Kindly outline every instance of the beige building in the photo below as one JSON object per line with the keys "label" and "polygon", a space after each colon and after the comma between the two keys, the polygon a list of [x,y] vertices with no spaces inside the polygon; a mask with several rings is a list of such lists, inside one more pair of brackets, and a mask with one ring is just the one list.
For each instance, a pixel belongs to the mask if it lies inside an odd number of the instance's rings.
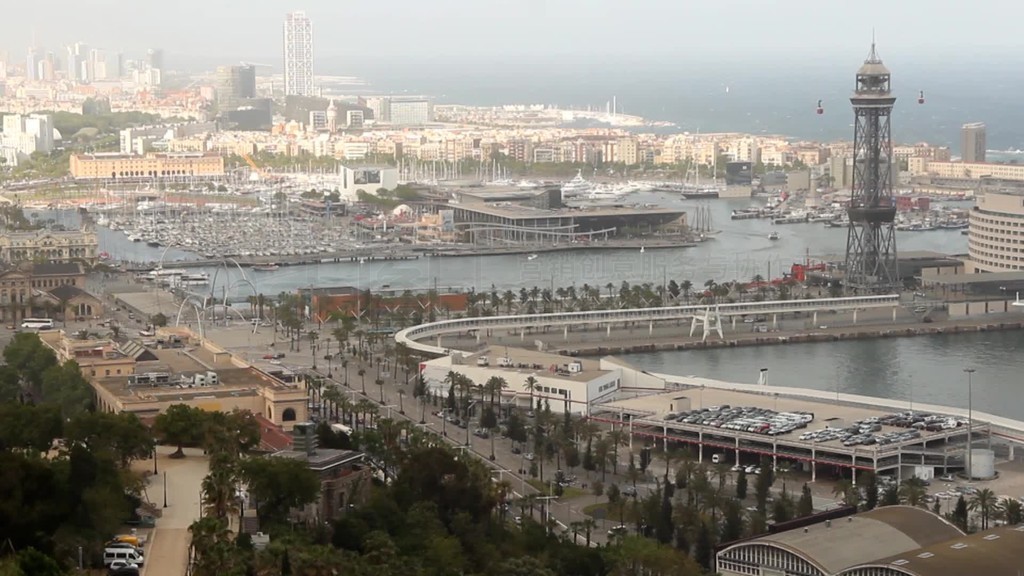
{"label": "beige building", "polygon": [[967,266],[969,273],[987,272],[986,273],[1024,270],[1024,192],[1007,192],[1002,193],[994,192],[987,192],[978,197],[976,206],[969,214],[969,249],[970,261]]}
{"label": "beige building", "polygon": [[908,165],[911,176],[920,176],[927,175],[940,178],[963,179],[979,179],[986,177],[1004,180],[1024,180],[1024,165],[983,163],[953,162],[942,162],[930,161],[926,158],[909,158]]}
{"label": "beige building", "polygon": [[95,232],[90,230],[68,231],[35,230],[0,233],[0,261],[16,264],[31,262],[43,262],[54,263],[79,261],[89,265],[95,264],[98,257],[98,238]]}
{"label": "beige building", "polygon": [[151,179],[216,178],[223,177],[225,173],[223,157],[218,154],[196,152],[192,153],[148,154],[143,156],[114,153],[72,155],[70,161],[70,171],[73,178],[81,180],[110,179]]}
{"label": "beige building", "polygon": [[984,123],[976,122],[964,124],[961,131],[961,158],[964,163],[984,163],[986,160],[986,127]]}
{"label": "beige building", "polygon": [[62,360],[75,359],[95,390],[98,409],[110,412],[132,412],[144,418],[155,416],[174,404],[184,404],[210,411],[248,410],[287,430],[308,419],[308,399],[305,382],[301,376],[284,372],[272,373],[255,368],[209,341],[201,340],[188,329],[168,328],[159,330],[149,346],[133,341],[121,344],[109,341],[74,340],[59,331],[44,333],[44,340]]}

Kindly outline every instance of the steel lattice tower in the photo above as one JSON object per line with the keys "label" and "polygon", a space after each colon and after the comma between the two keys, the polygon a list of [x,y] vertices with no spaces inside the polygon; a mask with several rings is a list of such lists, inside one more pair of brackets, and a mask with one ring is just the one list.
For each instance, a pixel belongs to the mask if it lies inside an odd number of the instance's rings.
{"label": "steel lattice tower", "polygon": [[898,290],[900,281],[897,268],[897,252],[894,223],[896,210],[892,190],[893,175],[890,118],[896,98],[890,94],[890,73],[876,53],[873,41],[870,54],[857,72],[855,94],[850,98],[855,117],[853,178],[851,202],[848,210],[849,222],[844,285],[848,291],[885,292]]}

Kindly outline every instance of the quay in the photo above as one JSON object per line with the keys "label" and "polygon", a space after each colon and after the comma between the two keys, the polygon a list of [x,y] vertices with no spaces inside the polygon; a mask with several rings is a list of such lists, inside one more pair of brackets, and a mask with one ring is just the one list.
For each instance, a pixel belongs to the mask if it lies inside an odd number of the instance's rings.
{"label": "quay", "polygon": [[630,239],[621,241],[607,241],[588,243],[541,244],[535,245],[525,244],[508,247],[492,247],[476,245],[454,245],[441,247],[434,245],[408,245],[400,246],[382,245],[379,251],[364,249],[319,254],[209,258],[155,262],[150,265],[134,264],[123,269],[128,272],[144,272],[158,266],[169,269],[198,268],[209,268],[221,266],[227,263],[245,268],[275,264],[282,267],[287,266],[314,265],[347,262],[370,262],[418,260],[422,257],[443,257],[447,258],[491,256],[509,256],[597,250],[632,250],[637,251],[691,248],[696,246],[696,242],[652,239]]}

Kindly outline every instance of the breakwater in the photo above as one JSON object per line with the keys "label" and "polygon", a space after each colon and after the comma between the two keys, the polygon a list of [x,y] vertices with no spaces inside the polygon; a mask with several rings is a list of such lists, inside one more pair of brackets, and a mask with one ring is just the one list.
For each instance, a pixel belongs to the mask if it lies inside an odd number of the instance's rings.
{"label": "breakwater", "polygon": [[820,330],[782,334],[731,336],[724,339],[711,339],[704,341],[697,339],[664,339],[660,341],[613,346],[585,346],[561,347],[554,352],[578,356],[601,356],[669,351],[677,351],[824,342],[834,342],[886,338],[895,338],[947,334],[960,334],[995,331],[1024,330],[1024,320],[995,322],[987,320],[964,320],[952,322],[890,326],[869,325],[831,330]]}

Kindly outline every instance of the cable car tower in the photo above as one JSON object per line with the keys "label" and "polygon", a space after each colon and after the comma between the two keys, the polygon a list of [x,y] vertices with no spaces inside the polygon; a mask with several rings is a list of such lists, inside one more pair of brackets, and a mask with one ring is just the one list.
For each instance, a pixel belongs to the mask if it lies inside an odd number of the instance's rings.
{"label": "cable car tower", "polygon": [[900,281],[894,223],[896,211],[893,195],[893,177],[896,172],[893,161],[890,125],[891,112],[896,99],[890,92],[890,73],[877,55],[873,40],[869,55],[856,74],[855,94],[850,98],[855,116],[853,177],[851,201],[848,209],[849,221],[844,286],[847,292],[870,293],[898,291]]}

